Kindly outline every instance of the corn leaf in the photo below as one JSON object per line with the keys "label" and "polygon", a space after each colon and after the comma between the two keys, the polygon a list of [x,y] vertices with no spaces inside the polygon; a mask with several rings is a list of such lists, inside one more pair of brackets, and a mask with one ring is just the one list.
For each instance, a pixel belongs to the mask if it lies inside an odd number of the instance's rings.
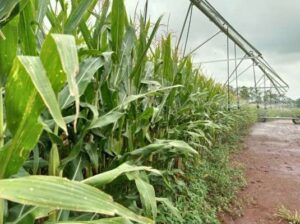
{"label": "corn leaf", "polygon": [[89,8],[90,6],[95,0],[82,0],[78,3],[80,4],[72,10],[71,14],[66,22],[65,27],[65,33],[68,34],[72,33],[78,26],[80,23],[85,14]]}
{"label": "corn leaf", "polygon": [[144,93],[136,95],[131,95],[127,97],[124,101],[119,107],[125,107],[132,102],[133,102],[139,99],[143,98],[147,96],[153,95],[159,92],[163,92],[169,90],[171,90],[177,88],[181,88],[184,86],[179,85],[175,85],[173,86],[169,86],[161,88]]}
{"label": "corn leaf", "polygon": [[125,163],[114,169],[94,176],[84,180],[81,182],[94,186],[102,186],[111,182],[121,175],[122,175],[129,172],[140,171],[142,170],[152,172],[158,175],[161,175],[160,171],[150,168],[152,167],[140,166],[135,166]]}
{"label": "corn leaf", "polygon": [[0,5],[0,25],[1,23],[1,22],[7,19],[8,19],[8,18],[15,7],[21,0],[1,0]]}
{"label": "corn leaf", "polygon": [[112,124],[116,123],[124,114],[116,111],[112,111],[102,116],[97,119],[94,120],[91,124],[89,128],[90,129],[101,128],[106,126]]}
{"label": "corn leaf", "polygon": [[47,11],[50,0],[38,0],[38,7],[36,19],[39,24],[42,24],[45,16],[46,16]]}
{"label": "corn leaf", "polygon": [[180,153],[188,155],[198,155],[197,151],[195,150],[188,144],[183,141],[177,140],[156,140],[155,142],[151,144],[141,148],[135,150],[129,153],[129,155],[136,156],[147,156],[162,153],[175,153],[179,154]]}
{"label": "corn leaf", "polygon": [[125,27],[127,23],[127,18],[126,9],[124,4],[124,0],[113,0],[112,6],[111,19],[111,30],[112,46],[113,52],[114,50],[117,56],[121,55],[119,53],[121,49],[122,45],[123,38],[125,30]]}
{"label": "corn leaf", "polygon": [[157,205],[155,197],[155,191],[153,186],[145,181],[139,177],[138,177],[134,179],[139,193],[140,195],[141,201],[146,212],[147,216],[152,216],[155,221],[157,214]]}
{"label": "corn leaf", "polygon": [[1,83],[3,86],[5,82],[9,72],[12,66],[14,58],[15,58],[17,52],[18,36],[18,19],[16,18],[7,24],[1,31],[2,32],[4,36],[0,38],[0,77]]}
{"label": "corn leaf", "polygon": [[12,141],[8,143],[0,153],[0,177],[7,177],[17,172],[37,142],[42,130],[42,126],[38,121],[40,114],[46,105],[54,119],[61,128],[67,131],[65,123],[60,112],[57,100],[42,64],[38,57],[26,56],[18,56],[15,61],[6,86],[6,98],[7,124],[9,129],[13,135]]}
{"label": "corn leaf", "polygon": [[[121,218],[122,217],[118,218],[107,218],[98,220],[90,221],[72,221],[60,222],[55,223],[57,224],[132,224],[132,222],[125,218]],[[51,224],[50,222],[49,224]]]}
{"label": "corn leaf", "polygon": [[168,82],[173,83],[174,76],[173,65],[172,53],[171,42],[171,35],[168,35],[167,40],[166,39],[163,43],[162,49],[163,47],[163,76]]}
{"label": "corn leaf", "polygon": [[32,83],[33,83],[35,88],[38,92],[44,103],[47,107],[54,120],[58,126],[62,128],[66,133],[67,131],[66,125],[62,116],[60,110],[56,97],[56,96],[53,90],[50,82],[47,76],[44,68],[39,57],[19,56],[18,58],[21,64],[23,65],[31,79]]}
{"label": "corn leaf", "polygon": [[[104,61],[100,58],[90,58],[80,63],[80,68],[78,76],[76,77],[76,81],[79,91],[79,96],[83,95],[88,85],[91,81],[94,76],[94,75],[98,70],[100,68],[104,65]],[[71,96],[70,91],[68,86],[67,86],[60,92],[59,97],[59,102],[62,109],[66,108],[75,101],[75,100],[74,96]]]}
{"label": "corn leaf", "polygon": [[101,31],[104,25],[106,19],[110,4],[110,0],[105,0],[102,6],[101,11],[101,15],[98,19],[97,17],[97,21],[95,25],[95,30],[93,36],[93,38],[95,42],[98,46],[98,43],[101,38]]}
{"label": "corn leaf", "polygon": [[21,44],[22,54],[27,55],[36,56],[37,54],[37,49],[36,38],[33,27],[33,24],[35,20],[35,6],[33,1],[21,1],[20,4],[23,9],[20,14],[19,31],[19,36]]}
{"label": "corn leaf", "polygon": [[135,221],[139,223],[154,223],[150,219],[139,216],[128,209],[119,204],[114,202],[111,196],[89,185],[78,182],[68,180],[64,178],[47,176],[31,176],[27,177],[19,178],[8,180],[0,180],[0,198],[27,205],[31,205],[41,207],[47,207],[74,211],[98,213],[110,216],[118,215],[127,219]]}
{"label": "corn leaf", "polygon": [[50,34],[46,39],[43,45],[41,53],[41,58],[45,68],[51,78],[51,82],[54,83],[55,88],[55,92],[57,92],[63,87],[65,78],[67,78],[70,95],[74,97],[76,104],[76,112],[75,125],[77,119],[79,115],[79,102],[80,104],[79,96],[79,92],[78,87],[76,81],[76,77],[79,71],[79,65],[76,45],[74,37],[69,35],[54,34]]}

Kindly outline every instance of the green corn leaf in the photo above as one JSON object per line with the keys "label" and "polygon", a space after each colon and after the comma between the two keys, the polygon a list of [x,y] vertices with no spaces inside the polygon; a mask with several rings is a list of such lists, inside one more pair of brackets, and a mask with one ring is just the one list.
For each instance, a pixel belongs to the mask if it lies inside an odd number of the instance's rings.
{"label": "green corn leaf", "polygon": [[89,185],[78,182],[68,180],[64,178],[47,176],[30,176],[26,177],[7,180],[0,180],[0,198],[27,205],[31,205],[40,207],[60,209],[74,211],[98,213],[110,216],[118,215],[127,219],[135,221],[139,223],[154,223],[151,220],[137,215],[128,209],[119,204],[114,202],[111,196]]}
{"label": "green corn leaf", "polygon": [[58,33],[62,33],[63,31],[63,30],[62,26],[61,21],[58,16],[56,16],[54,11],[50,8],[52,7],[47,7],[46,16],[49,21],[49,22],[51,25],[51,32],[56,33],[54,32]]}
{"label": "green corn leaf", "polygon": [[[121,218],[122,217],[118,218],[107,218],[98,220],[90,221],[74,221],[58,222],[54,224],[132,224],[132,222],[125,218]],[[46,224],[53,224],[50,222]]]}
{"label": "green corn leaf", "polygon": [[97,21],[95,25],[95,30],[93,36],[94,42],[97,43],[97,47],[99,44],[99,42],[101,38],[101,31],[103,26],[104,26],[106,18],[107,18],[107,14],[109,9],[110,4],[110,0],[105,0],[102,6],[101,10],[101,14],[100,18],[97,18]]}
{"label": "green corn leaf", "polygon": [[21,0],[1,0],[0,5],[0,26],[1,28],[1,23],[6,20],[7,20],[9,16],[10,16],[12,12],[15,7]]}
{"label": "green corn leaf", "polygon": [[131,53],[133,48],[134,48],[134,44],[136,39],[135,31],[134,27],[130,26],[128,26],[125,34],[124,39],[122,42],[122,47],[120,53],[120,60],[117,72],[114,78],[115,79],[114,84],[114,88],[118,88],[118,86],[122,80],[127,80],[128,83],[129,77],[128,78],[126,74],[128,74],[131,69],[132,63]]}
{"label": "green corn leaf", "polygon": [[136,179],[135,177],[135,181],[138,191],[140,195],[141,201],[146,212],[147,216],[152,216],[155,221],[157,214],[157,205],[155,197],[155,191],[153,186],[140,178],[141,177],[137,177]]}
{"label": "green corn leaf", "polygon": [[46,15],[48,8],[48,7],[50,0],[38,0],[38,7],[36,19],[37,21],[40,25],[43,23],[44,18]]}
{"label": "green corn leaf", "polygon": [[129,153],[129,155],[136,156],[146,156],[163,153],[161,154],[168,153],[178,153],[189,155],[198,155],[197,151],[194,149],[188,144],[183,141],[177,140],[156,140],[155,142],[139,149],[137,149]]}
{"label": "green corn leaf", "polygon": [[154,173],[158,175],[161,175],[160,171],[159,171],[150,167],[142,166],[135,166],[125,163],[112,170],[99,174],[84,180],[82,182],[90,185],[97,186],[102,186],[111,182],[117,178],[121,175],[131,172],[145,170],[143,171],[148,171]]}
{"label": "green corn leaf", "polygon": [[[76,77],[76,81],[79,91],[79,96],[83,95],[88,85],[91,81],[94,76],[94,75],[98,70],[100,68],[104,65],[104,61],[100,58],[89,58],[84,61],[80,64],[80,68],[78,76]],[[60,92],[59,97],[59,102],[62,109],[64,109],[74,102],[75,98],[70,94],[69,87],[67,86]]]}
{"label": "green corn leaf", "polygon": [[64,29],[66,34],[69,34],[73,32],[78,26],[89,8],[94,1],[95,3],[95,0],[82,0],[78,3],[80,4],[72,10],[71,14],[67,20]]}
{"label": "green corn leaf", "polygon": [[75,98],[76,108],[76,117],[74,122],[76,127],[76,122],[79,115],[79,103],[80,103],[78,87],[76,81],[76,77],[79,71],[79,65],[76,45],[74,37],[69,35],[54,34],[50,34],[46,39],[43,45],[41,53],[41,58],[45,68],[49,75],[51,81],[54,85],[56,87],[55,92],[59,91],[63,87],[65,78],[67,78],[70,95]]}
{"label": "green corn leaf", "polygon": [[138,72],[147,53],[152,44],[156,34],[159,28],[162,18],[163,17],[159,17],[159,19],[157,20],[151,33],[148,41],[143,51],[137,60],[137,62],[132,71],[130,75],[131,78],[135,77],[135,80],[136,86],[139,86],[139,83],[141,79],[140,74],[138,74]]}
{"label": "green corn leaf", "polygon": [[60,111],[60,109],[57,101],[56,96],[48,79],[45,71],[41,62],[40,58],[38,57],[19,56],[20,63],[23,65],[31,79],[34,85],[34,86],[39,93],[44,103],[47,107],[48,108],[50,113],[59,127],[61,127],[66,133],[67,131],[66,125]]}
{"label": "green corn leaf", "polygon": [[2,32],[4,36],[2,38],[0,35],[0,78],[2,86],[4,86],[5,81],[12,66],[14,58],[15,58],[17,52],[18,36],[18,19],[16,18],[7,24],[1,31]]}
{"label": "green corn leaf", "polygon": [[59,176],[59,169],[60,161],[58,149],[57,145],[54,143],[53,142],[49,156],[48,174],[50,176]]}
{"label": "green corn leaf", "polygon": [[36,56],[37,54],[37,49],[36,38],[33,27],[33,23],[35,20],[35,6],[33,1],[21,1],[20,4],[23,9],[20,14],[19,29],[19,36],[21,44],[22,54],[27,55]]}
{"label": "green corn leaf", "polygon": [[133,102],[139,99],[143,98],[147,96],[154,95],[159,92],[162,92],[170,90],[177,88],[181,88],[184,86],[178,85],[173,85],[175,86],[170,86],[161,88],[151,91],[141,94],[135,95],[131,95],[126,98],[123,103],[118,106],[121,107],[125,107],[132,102]]}
{"label": "green corn leaf", "polygon": [[90,129],[101,128],[106,126],[112,124],[116,123],[124,114],[116,111],[112,111],[102,116],[97,119],[94,120],[91,124],[89,128]]}
{"label": "green corn leaf", "polygon": [[[41,52],[41,59],[45,68],[40,63],[38,58],[32,57],[33,61],[29,61],[26,68],[19,59],[22,58],[26,61],[28,61],[28,57],[19,57],[11,71],[6,88],[6,100],[7,121],[8,127],[13,135],[13,140],[8,144],[4,148],[0,153],[0,177],[7,177],[17,172],[37,142],[42,131],[43,127],[38,121],[39,116],[44,108],[43,99],[57,124],[66,131],[65,123],[62,119],[58,105],[56,105],[56,95],[63,86],[66,79],[65,70],[70,74],[76,67],[77,55],[76,48],[73,44],[73,48],[67,45],[74,43],[71,39],[65,38],[66,43],[62,44],[63,48],[58,52],[56,44],[52,37],[53,34],[47,37]],[[45,69],[46,69],[50,84],[45,75]],[[75,55],[68,55],[71,51]],[[32,67],[37,65],[38,68]],[[31,75],[28,75],[28,70]],[[39,92],[42,97],[39,97]],[[75,57],[75,62],[73,63]]]}
{"label": "green corn leaf", "polygon": [[111,28],[112,48],[114,52],[115,52],[117,56],[121,55],[119,53],[121,49],[125,30],[125,26],[128,24],[126,10],[124,3],[124,0],[113,0],[112,6],[111,19]]}
{"label": "green corn leaf", "polygon": [[168,35],[168,36],[167,40],[163,42],[163,76],[168,82],[173,83],[174,76],[173,65],[172,53],[171,42],[171,35]]}
{"label": "green corn leaf", "polygon": [[0,177],[7,177],[17,172],[37,142],[42,131],[43,127],[38,121],[40,114],[46,105],[57,124],[63,129],[67,131],[65,123],[60,112],[57,100],[42,64],[38,57],[22,56],[18,56],[15,61],[6,86],[6,99],[5,99],[7,115],[7,125],[13,136],[12,141],[5,145],[4,150],[0,151]]}

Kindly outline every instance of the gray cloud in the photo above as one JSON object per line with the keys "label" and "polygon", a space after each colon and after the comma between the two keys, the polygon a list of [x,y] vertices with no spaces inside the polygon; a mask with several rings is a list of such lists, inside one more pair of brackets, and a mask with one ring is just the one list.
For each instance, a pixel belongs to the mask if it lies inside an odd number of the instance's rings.
{"label": "gray cloud", "polygon": [[[211,4],[247,39],[262,52],[264,56],[281,76],[287,81],[290,86],[290,90],[288,96],[295,98],[300,98],[300,28],[300,0],[294,0],[283,1],[275,0],[254,0],[250,1],[240,0],[210,0]],[[157,19],[160,15],[164,15],[163,23],[168,24],[168,30],[174,34],[174,41],[178,38],[187,9],[189,5],[189,0],[149,0],[149,14],[152,20]],[[192,24],[188,47],[189,51],[194,48],[218,30],[201,12],[194,8]],[[220,59],[226,58],[226,39],[225,35],[221,34],[198,51],[194,56],[196,62]],[[226,63],[217,63],[215,64],[205,64],[201,67],[205,73],[223,83],[226,78]],[[137,12],[142,11],[145,0],[126,0],[126,4],[132,16],[138,3]],[[248,85],[252,78],[250,70],[240,81],[243,84]],[[240,69],[247,67],[250,62],[246,62]],[[233,44],[231,44],[231,57],[233,57]],[[242,57],[243,53],[238,50],[238,57]],[[161,29],[167,29],[165,26]]]}

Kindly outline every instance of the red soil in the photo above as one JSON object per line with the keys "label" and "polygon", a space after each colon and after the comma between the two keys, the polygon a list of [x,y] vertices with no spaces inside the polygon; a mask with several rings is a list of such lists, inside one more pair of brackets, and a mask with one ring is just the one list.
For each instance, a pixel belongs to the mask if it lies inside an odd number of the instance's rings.
{"label": "red soil", "polygon": [[246,176],[248,185],[238,194],[239,202],[234,203],[242,206],[239,214],[222,215],[221,219],[224,224],[269,224],[286,223],[276,216],[277,211],[280,206],[284,206],[292,210],[296,210],[300,211],[300,125],[295,125],[290,121],[272,121],[274,122],[260,123],[256,124],[252,129],[251,134],[245,140],[245,150],[238,155],[236,160],[244,166],[246,171]]}

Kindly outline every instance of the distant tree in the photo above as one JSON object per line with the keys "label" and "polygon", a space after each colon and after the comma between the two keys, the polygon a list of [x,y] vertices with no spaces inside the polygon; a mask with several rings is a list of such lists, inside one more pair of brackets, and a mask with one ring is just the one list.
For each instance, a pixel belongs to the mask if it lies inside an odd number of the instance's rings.
{"label": "distant tree", "polygon": [[247,86],[243,86],[240,88],[240,92],[238,93],[240,93],[240,97],[245,100],[249,100],[250,96],[249,88],[245,87]]}
{"label": "distant tree", "polygon": [[300,108],[300,98],[299,98],[295,100],[295,104],[297,108]]}

